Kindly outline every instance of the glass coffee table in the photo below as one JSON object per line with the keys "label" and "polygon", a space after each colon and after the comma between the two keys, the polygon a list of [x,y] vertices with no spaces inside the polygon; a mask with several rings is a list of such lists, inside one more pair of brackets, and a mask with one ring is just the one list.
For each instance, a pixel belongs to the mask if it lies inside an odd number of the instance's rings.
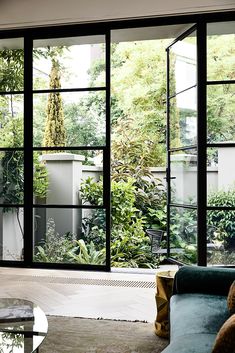
{"label": "glass coffee table", "polygon": [[48,333],[48,322],[45,314],[39,306],[30,301],[22,299],[12,298],[0,298],[0,353],[28,353],[39,352],[39,347]]}

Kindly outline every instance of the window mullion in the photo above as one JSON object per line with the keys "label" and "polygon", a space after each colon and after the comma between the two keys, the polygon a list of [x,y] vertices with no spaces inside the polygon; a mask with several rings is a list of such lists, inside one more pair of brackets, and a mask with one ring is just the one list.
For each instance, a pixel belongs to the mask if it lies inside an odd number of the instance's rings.
{"label": "window mullion", "polygon": [[24,42],[24,111],[24,180],[24,257],[25,265],[31,266],[32,262],[33,232],[33,213],[32,209],[33,203],[33,151],[32,147],[33,137],[33,107],[32,86],[33,64],[32,66],[33,54],[33,42],[31,36],[27,35]]}

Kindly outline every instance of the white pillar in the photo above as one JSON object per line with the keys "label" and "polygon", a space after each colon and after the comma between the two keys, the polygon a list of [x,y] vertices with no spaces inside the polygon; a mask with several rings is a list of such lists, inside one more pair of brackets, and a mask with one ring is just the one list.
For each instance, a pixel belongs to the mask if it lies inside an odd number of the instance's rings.
{"label": "white pillar", "polygon": [[235,147],[219,147],[218,150],[218,190],[222,190],[226,191],[230,189],[235,187],[235,170],[234,166],[235,162]]}
{"label": "white pillar", "polygon": [[[79,193],[80,185],[82,178],[82,163],[85,159],[85,156],[67,153],[53,153],[42,155],[42,161],[46,161],[46,167],[48,171],[49,183],[47,197],[47,204],[51,204],[78,205],[80,202]],[[47,208],[46,218],[53,218],[55,222],[57,232],[61,235],[63,235],[68,232],[78,234],[80,228],[81,216],[81,209],[72,209]]]}
{"label": "white pillar", "polygon": [[182,203],[188,203],[191,197],[195,202],[197,194],[197,156],[189,154],[176,154],[171,157],[171,177],[175,179],[171,180],[172,193],[174,192],[177,199],[177,202]]}

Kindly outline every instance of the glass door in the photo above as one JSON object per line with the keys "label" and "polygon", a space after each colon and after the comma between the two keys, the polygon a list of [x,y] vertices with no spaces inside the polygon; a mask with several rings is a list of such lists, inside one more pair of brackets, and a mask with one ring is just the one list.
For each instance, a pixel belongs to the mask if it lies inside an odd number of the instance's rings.
{"label": "glass door", "polygon": [[[102,35],[93,35],[41,38],[33,40],[32,70],[32,89],[27,93],[32,95],[32,146],[28,140],[28,149],[32,157],[33,183],[32,188],[33,212],[32,225],[33,231],[32,260],[35,265],[70,268],[85,268],[110,269],[109,233],[110,201],[110,168],[109,109],[110,92],[109,73],[109,41],[106,34]],[[106,68],[106,75],[97,75],[94,68],[97,63],[101,66]],[[96,190],[91,189],[96,180]],[[32,249],[27,249],[29,254]]]}
{"label": "glass door", "polygon": [[167,49],[167,152],[167,206],[168,220],[167,224],[168,236],[168,257],[184,263],[193,264],[197,263],[197,174],[198,170],[197,133],[197,43],[197,33],[196,26],[193,26],[174,41]]}

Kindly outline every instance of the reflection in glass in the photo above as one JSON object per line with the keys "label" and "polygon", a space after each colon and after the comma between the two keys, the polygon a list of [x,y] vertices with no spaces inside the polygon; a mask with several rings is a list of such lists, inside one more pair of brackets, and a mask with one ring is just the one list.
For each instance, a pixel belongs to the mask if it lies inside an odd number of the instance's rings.
{"label": "reflection in glass", "polygon": [[211,23],[207,25],[207,30],[208,34],[207,41],[207,76],[208,80],[235,80],[235,36],[234,32],[235,26],[235,22],[229,21],[227,22],[215,23]]}
{"label": "reflection in glass", "polygon": [[[34,89],[48,89],[49,87],[50,76],[52,73],[53,64],[57,64],[59,68],[61,79],[61,88],[76,88],[96,86],[105,86],[105,81],[104,70],[100,70],[100,74],[94,72],[94,65],[97,61],[101,67],[105,67],[105,36],[93,36],[77,37],[35,40],[34,43],[33,71],[33,85]],[[95,78],[92,76],[96,75]]]}
{"label": "reflection in glass", "polygon": [[46,336],[48,329],[48,323],[44,312],[35,304],[25,299],[7,298],[0,298],[0,342],[1,352],[8,353],[6,352],[13,353],[32,353],[38,348]]}
{"label": "reflection in glass", "polygon": [[196,49],[196,33],[194,32],[189,36],[180,41],[177,41],[170,49],[170,95],[174,94],[197,84],[197,75],[196,58],[197,54]]}
{"label": "reflection in glass", "polygon": [[[100,150],[93,151],[85,150],[73,150],[64,152],[52,151],[34,152],[34,203],[39,204],[59,204],[70,205],[89,204],[92,200],[92,206],[103,205],[103,180],[100,180],[103,174],[103,152]],[[89,200],[82,191],[92,186],[92,182],[95,185],[97,181],[100,193],[96,199]]]}
{"label": "reflection in glass", "polygon": [[234,166],[232,162],[230,162],[234,160],[235,152],[235,148],[227,146],[228,147],[208,148],[207,151],[207,200],[208,206],[222,206],[235,207],[235,175]]}
{"label": "reflection in glass", "polygon": [[220,85],[207,86],[207,135],[208,143],[219,142],[235,141],[235,84],[226,84]]}
{"label": "reflection in glass", "polygon": [[1,208],[0,211],[0,260],[13,261],[23,261],[23,241],[24,237],[23,218],[24,216],[22,208],[17,208],[13,207],[11,208]]}
{"label": "reflection in glass", "polygon": [[[208,210],[207,213],[207,260],[209,265],[235,265],[235,211],[223,210]],[[231,206],[235,206],[235,192],[229,199],[233,198]]]}
{"label": "reflection in glass", "polygon": [[197,210],[188,208],[171,207],[170,214],[170,256],[173,257],[179,261],[190,264],[197,264]]}
{"label": "reflection in glass", "polygon": [[23,192],[24,194],[24,154],[22,151],[11,150],[3,152],[0,152],[0,203],[7,204],[22,204],[24,199]]}
{"label": "reflection in glass", "polygon": [[191,89],[177,95],[173,98],[170,99],[170,131],[171,147],[181,147],[196,144],[197,142],[197,92],[195,87]]}
{"label": "reflection in glass", "polygon": [[[34,94],[33,106],[33,143],[35,147],[43,146],[50,147],[56,146],[59,147],[64,145],[73,147],[80,146],[101,146],[105,145],[105,116],[106,112],[105,105],[105,92],[71,92],[69,93]],[[60,101],[60,110],[54,108],[59,106],[52,102],[56,102]],[[63,139],[61,139],[61,130],[63,134]]]}
{"label": "reflection in glass", "polygon": [[0,42],[0,91],[4,92],[9,91],[22,91],[24,86],[24,57],[23,42],[23,38],[9,38],[7,39],[1,39]]}
{"label": "reflection in glass", "polygon": [[105,211],[101,209],[79,209],[69,208],[65,209],[51,208],[35,208],[34,213],[34,261],[37,262],[63,263],[84,264],[105,265],[105,230],[106,228]]}
{"label": "reflection in glass", "polygon": [[197,201],[197,149],[190,149],[185,151],[177,152],[172,152],[170,157],[171,167],[171,203],[195,205]]}
{"label": "reflection in glass", "polygon": [[0,147],[23,147],[23,106],[24,102],[23,99],[23,95],[4,95],[0,97]]}

